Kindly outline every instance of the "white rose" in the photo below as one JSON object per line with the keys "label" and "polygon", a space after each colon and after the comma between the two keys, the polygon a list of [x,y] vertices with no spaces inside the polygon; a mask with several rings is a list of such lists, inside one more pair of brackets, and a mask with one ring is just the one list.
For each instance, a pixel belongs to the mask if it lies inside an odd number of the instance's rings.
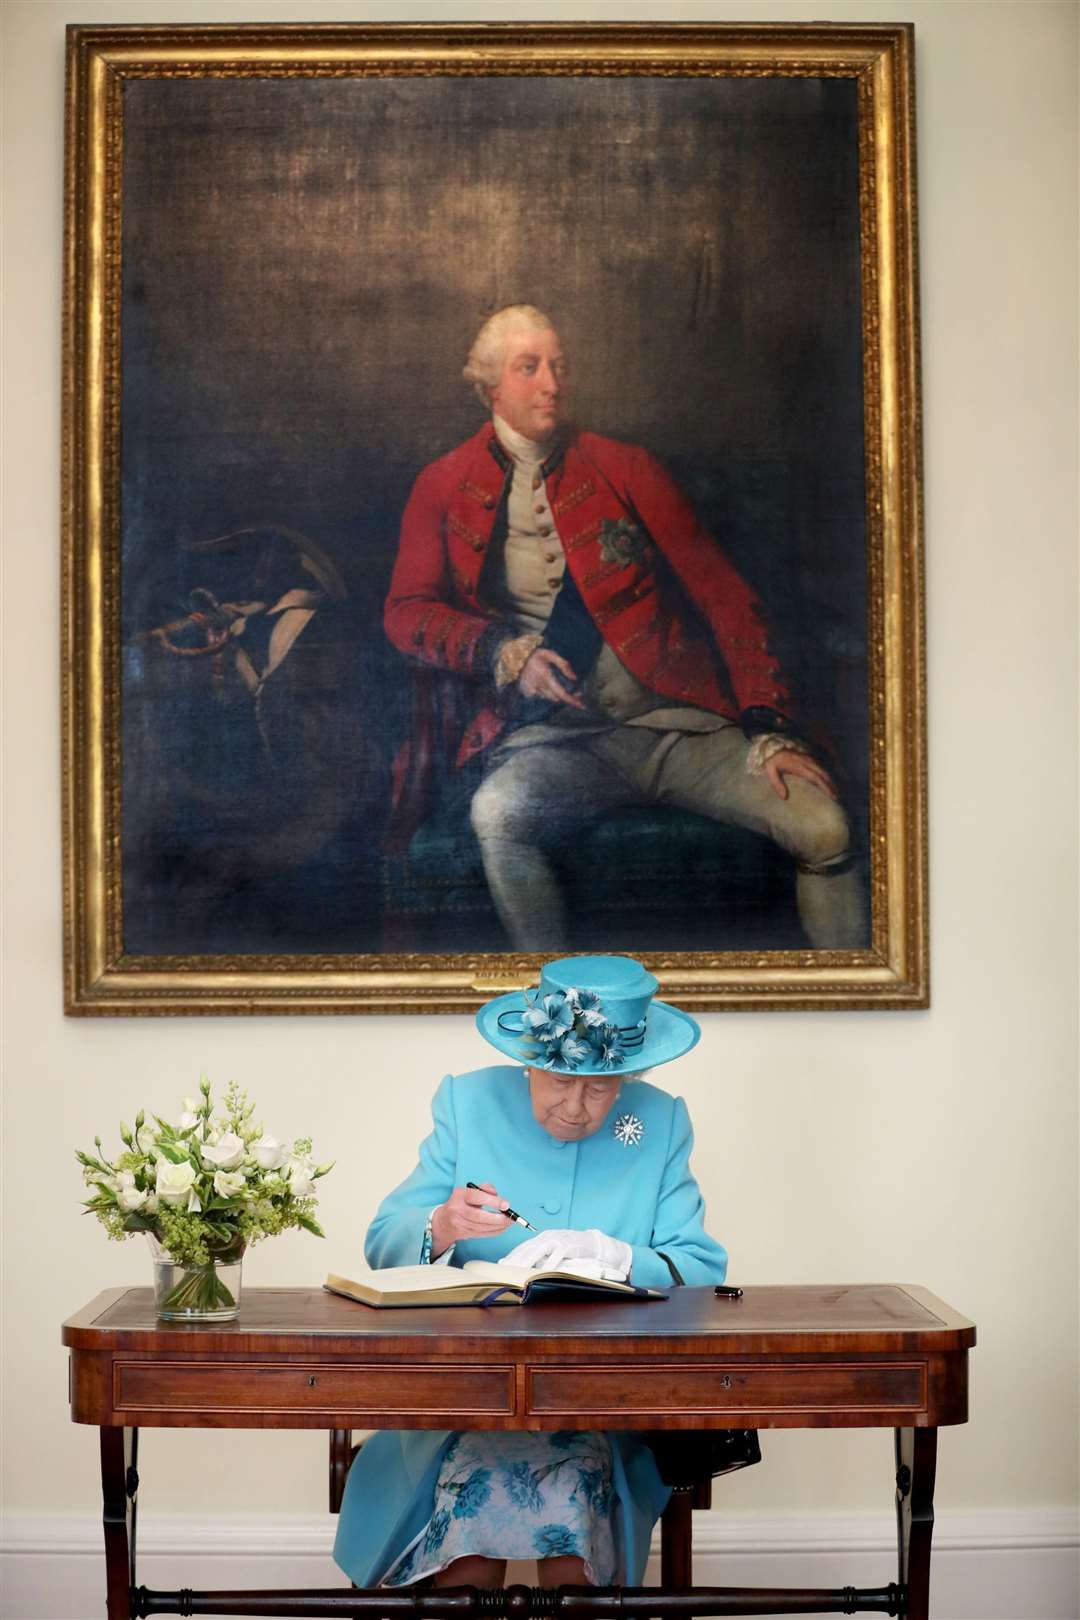
{"label": "white rose", "polygon": [[105,1186],[114,1193],[118,1193],[126,1187],[134,1186],[135,1182],[134,1174],[129,1170],[124,1170],[106,1176],[102,1179]]}
{"label": "white rose", "polygon": [[156,1192],[160,1202],[179,1208],[200,1207],[193,1189],[196,1178],[196,1171],[193,1164],[186,1160],[177,1165],[163,1158],[158,1161],[156,1177]]}
{"label": "white rose", "polygon": [[201,1156],[205,1161],[222,1170],[233,1170],[242,1164],[245,1151],[244,1144],[241,1138],[233,1132],[226,1132],[218,1138],[216,1143],[207,1142],[201,1146]]}
{"label": "white rose", "polygon": [[230,1171],[218,1170],[214,1176],[214,1188],[218,1195],[224,1198],[231,1198],[243,1191],[246,1185],[245,1177],[243,1171]]}
{"label": "white rose", "polygon": [[145,1201],[147,1194],[137,1188],[134,1173],[129,1170],[121,1170],[113,1179],[117,1205],[125,1213],[139,1209]]}
{"label": "white rose", "polygon": [[157,1126],[146,1122],[136,1133],[136,1144],[140,1152],[148,1154],[155,1145],[159,1134]]}
{"label": "white rose", "polygon": [[146,1200],[143,1209],[144,1213],[149,1215],[157,1213],[158,1205],[158,1198],[154,1192],[151,1192],[146,1195]]}
{"label": "white rose", "polygon": [[186,1130],[194,1127],[198,1124],[199,1116],[195,1113],[189,1110],[185,1110],[179,1115],[178,1126],[179,1130]]}
{"label": "white rose", "polygon": [[269,1171],[280,1169],[284,1165],[287,1155],[283,1145],[275,1136],[264,1134],[252,1144],[250,1150],[260,1168]]}
{"label": "white rose", "polygon": [[312,1166],[300,1160],[292,1160],[289,1165],[288,1174],[289,1189],[293,1197],[299,1199],[313,1196],[315,1189],[312,1177]]}

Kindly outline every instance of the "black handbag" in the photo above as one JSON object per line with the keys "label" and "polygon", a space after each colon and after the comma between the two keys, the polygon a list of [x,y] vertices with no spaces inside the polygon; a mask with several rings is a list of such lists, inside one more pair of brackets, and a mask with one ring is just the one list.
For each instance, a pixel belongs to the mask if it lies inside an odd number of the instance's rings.
{"label": "black handbag", "polygon": [[653,1453],[663,1482],[671,1487],[687,1487],[708,1476],[715,1477],[761,1462],[761,1454],[758,1432],[752,1429],[689,1431],[650,1431],[644,1437]]}

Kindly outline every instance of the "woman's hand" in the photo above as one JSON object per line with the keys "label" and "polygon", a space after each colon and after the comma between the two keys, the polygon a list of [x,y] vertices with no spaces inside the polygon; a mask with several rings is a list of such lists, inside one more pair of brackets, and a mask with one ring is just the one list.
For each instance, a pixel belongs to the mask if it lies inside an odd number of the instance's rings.
{"label": "woman's hand", "polygon": [[600,1275],[610,1280],[623,1281],[629,1277],[632,1264],[631,1246],[596,1229],[579,1230],[549,1229],[520,1244],[504,1257],[504,1262],[532,1269],[558,1269],[566,1260],[573,1264],[584,1259],[600,1267]]}
{"label": "woman's hand", "polygon": [[456,1187],[448,1200],[434,1210],[431,1218],[432,1240],[432,1257],[436,1258],[459,1240],[495,1235],[505,1229],[511,1224],[506,1215],[484,1209],[485,1204],[498,1203],[502,1209],[509,1207],[491,1183],[482,1183],[476,1188]]}

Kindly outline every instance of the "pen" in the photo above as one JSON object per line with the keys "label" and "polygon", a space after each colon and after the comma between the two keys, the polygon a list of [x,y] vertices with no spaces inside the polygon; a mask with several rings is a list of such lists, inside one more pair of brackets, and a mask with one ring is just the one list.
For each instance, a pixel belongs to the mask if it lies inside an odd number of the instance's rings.
{"label": "pen", "polygon": [[714,1288],[714,1295],[719,1298],[728,1298],[735,1299],[743,1297],[743,1291],[741,1287],[726,1285],[716,1285]]}
{"label": "pen", "polygon": [[[537,1228],[525,1218],[508,1206],[503,1212],[512,1222],[530,1231],[537,1232]],[[475,1183],[470,1181],[465,1185],[472,1190],[484,1190]]]}

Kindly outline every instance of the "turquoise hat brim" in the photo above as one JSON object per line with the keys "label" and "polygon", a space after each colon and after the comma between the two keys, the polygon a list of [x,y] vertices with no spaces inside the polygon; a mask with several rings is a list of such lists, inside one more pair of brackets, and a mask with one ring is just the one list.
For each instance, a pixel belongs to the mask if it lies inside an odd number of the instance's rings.
{"label": "turquoise hat brim", "polygon": [[[623,1064],[614,1068],[584,1065],[571,1071],[558,1071],[577,1075],[633,1073],[669,1062],[691,1050],[700,1038],[700,1025],[687,1014],[668,1004],[654,1000],[649,1005],[644,1045],[631,1054]],[[499,1017],[508,1012],[522,1013],[527,1005],[521,991],[504,994],[485,1004],[476,1015],[477,1028],[487,1042],[522,1065],[540,1068],[550,1067],[526,1051],[525,1037],[499,1028]]]}

